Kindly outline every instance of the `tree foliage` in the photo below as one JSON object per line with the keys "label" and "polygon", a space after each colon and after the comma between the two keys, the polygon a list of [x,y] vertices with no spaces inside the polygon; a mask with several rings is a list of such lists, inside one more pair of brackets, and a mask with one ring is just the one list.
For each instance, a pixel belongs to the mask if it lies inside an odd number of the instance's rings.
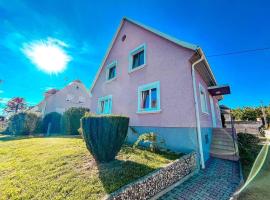
{"label": "tree foliage", "polygon": [[90,111],[89,110],[88,108],[78,107],[80,108],[75,107],[71,107],[73,108],[70,108],[66,111],[64,113],[62,117],[61,126],[62,126],[62,130],[63,134],[72,135],[77,135],[79,134],[78,130],[80,127],[80,119],[84,116],[86,112]]}
{"label": "tree foliage", "polygon": [[12,134],[15,135],[29,135],[35,133],[40,133],[40,131],[41,117],[34,113],[28,112],[22,112],[12,115],[8,122],[8,126],[7,131]]}
{"label": "tree foliage", "polygon": [[17,113],[17,112],[25,110],[27,106],[25,105],[27,105],[24,98],[20,97],[15,97],[13,98],[7,102],[6,106],[4,110],[6,111],[4,112],[11,113]]}
{"label": "tree foliage", "polygon": [[47,133],[47,132],[49,128],[49,133],[61,133],[61,126],[60,126],[62,115],[56,112],[52,112],[47,114],[46,115],[43,119],[42,126],[42,131],[43,133]]}
{"label": "tree foliage", "polygon": [[102,116],[90,115],[86,115],[81,119],[82,125],[82,130],[84,138],[87,148],[91,153],[97,162],[109,162],[115,159],[116,156],[120,150],[124,142],[127,135],[128,128],[129,122],[129,117],[110,115]]}
{"label": "tree foliage", "polygon": [[[234,118],[234,119],[239,120],[251,121],[255,121],[258,118],[262,118],[263,116],[262,112],[262,108],[260,107],[244,107],[242,108],[237,108],[232,110],[232,114]],[[270,117],[270,107],[268,106],[269,107],[265,107],[265,109],[266,115]]]}

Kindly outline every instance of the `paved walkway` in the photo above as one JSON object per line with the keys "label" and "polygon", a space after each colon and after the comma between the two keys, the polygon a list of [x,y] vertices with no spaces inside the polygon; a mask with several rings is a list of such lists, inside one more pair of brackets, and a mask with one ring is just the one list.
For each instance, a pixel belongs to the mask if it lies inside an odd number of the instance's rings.
{"label": "paved walkway", "polygon": [[240,181],[240,177],[239,166],[238,162],[231,161],[214,158],[211,158],[206,165],[206,169],[200,171],[199,173],[180,185],[175,188],[160,198],[160,200],[228,200],[234,192],[238,186]]}

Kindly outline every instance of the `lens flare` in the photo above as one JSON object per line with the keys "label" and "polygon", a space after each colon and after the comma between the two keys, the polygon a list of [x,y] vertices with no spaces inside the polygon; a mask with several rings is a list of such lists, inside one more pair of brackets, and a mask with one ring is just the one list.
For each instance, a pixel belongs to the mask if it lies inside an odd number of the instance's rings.
{"label": "lens flare", "polygon": [[32,42],[24,45],[23,51],[26,56],[30,59],[32,63],[36,65],[38,69],[50,74],[54,73],[55,74],[59,73],[65,70],[68,63],[71,59],[71,58],[66,52],[64,48],[68,47],[65,43],[59,40],[50,38],[46,40],[41,40]]}

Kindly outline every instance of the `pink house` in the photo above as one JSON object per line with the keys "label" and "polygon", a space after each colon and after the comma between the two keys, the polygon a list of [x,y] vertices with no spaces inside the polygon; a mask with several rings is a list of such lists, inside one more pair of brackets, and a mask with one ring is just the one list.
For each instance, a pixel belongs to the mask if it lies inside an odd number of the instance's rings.
{"label": "pink house", "polygon": [[229,92],[229,86],[217,86],[217,82],[206,59],[202,50],[199,46],[178,40],[146,26],[128,19],[124,18],[121,23],[100,67],[95,79],[90,90],[91,96],[91,100],[90,107],[91,111],[101,114],[120,114],[129,116],[131,129],[129,130],[128,139],[129,142],[134,142],[137,136],[131,132],[134,130],[140,134],[147,132],[155,132],[159,139],[165,140],[166,147],[174,151],[186,152],[195,151],[199,153],[200,161],[203,167],[205,161],[209,158],[213,127],[214,128],[222,126],[218,101],[222,99],[222,95]]}

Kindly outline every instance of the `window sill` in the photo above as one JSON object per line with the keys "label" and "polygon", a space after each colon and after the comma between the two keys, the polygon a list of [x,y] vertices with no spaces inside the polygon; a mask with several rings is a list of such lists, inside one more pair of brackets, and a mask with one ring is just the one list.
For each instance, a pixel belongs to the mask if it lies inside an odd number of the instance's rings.
{"label": "window sill", "polygon": [[204,112],[202,110],[202,115],[204,115],[208,116],[210,114],[206,112]]}
{"label": "window sill", "polygon": [[137,67],[133,69],[129,69],[129,73],[128,71],[129,74],[138,70],[142,69],[147,65],[145,64],[142,65]]}
{"label": "window sill", "polygon": [[106,83],[109,83],[117,79],[117,77],[115,77],[109,80],[106,80]]}
{"label": "window sill", "polygon": [[135,113],[140,114],[152,114],[161,113],[161,109],[157,109],[159,110],[155,110],[143,111],[138,111]]}

